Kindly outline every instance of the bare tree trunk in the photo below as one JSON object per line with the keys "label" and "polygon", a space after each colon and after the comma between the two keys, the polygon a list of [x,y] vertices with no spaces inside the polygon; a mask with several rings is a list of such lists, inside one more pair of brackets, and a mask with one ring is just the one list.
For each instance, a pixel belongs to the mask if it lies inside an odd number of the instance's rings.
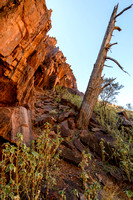
{"label": "bare tree trunk", "polygon": [[103,82],[103,77],[101,77],[102,72],[106,59],[109,59],[116,63],[121,70],[128,74],[116,60],[112,58],[108,57],[107,58],[107,53],[111,46],[118,44],[116,43],[110,44],[110,41],[112,37],[113,30],[116,30],[121,31],[121,28],[117,26],[115,26],[116,18],[118,17],[133,6],[133,4],[132,4],[123,10],[118,14],[117,15],[118,6],[119,5],[115,6],[110,19],[105,35],[102,43],[101,48],[92,72],[88,85],[83,101],[81,106],[79,114],[77,120],[77,127],[80,128],[87,128],[93,111],[99,95],[104,87],[103,88],[101,87]]}
{"label": "bare tree trunk", "polygon": [[99,95],[101,91],[101,86],[103,82],[103,78],[101,76],[105,61],[106,61],[107,53],[109,49],[112,45],[111,46],[110,42],[112,35],[114,29],[121,30],[119,27],[115,27],[115,20],[117,12],[118,6],[118,4],[114,9],[109,22],[101,47],[100,51],[93,69],[89,82],[84,98],[81,106],[79,114],[77,120],[77,127],[80,128],[87,128],[89,123],[89,121],[93,111]]}

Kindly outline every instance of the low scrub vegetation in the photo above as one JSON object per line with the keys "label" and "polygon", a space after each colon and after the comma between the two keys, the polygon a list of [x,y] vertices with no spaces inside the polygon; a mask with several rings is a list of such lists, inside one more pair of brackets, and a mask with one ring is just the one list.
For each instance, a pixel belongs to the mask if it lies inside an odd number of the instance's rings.
{"label": "low scrub vegetation", "polygon": [[106,132],[111,134],[114,131],[118,130],[118,128],[121,122],[121,120],[116,111],[116,109],[111,106],[107,105],[108,104],[104,105],[100,102],[98,102],[95,108],[94,112],[96,113],[97,117],[97,119],[99,123]]}
{"label": "low scrub vegetation", "polygon": [[59,161],[59,155],[58,148],[62,140],[58,131],[55,139],[49,139],[50,125],[46,123],[44,132],[38,137],[36,141],[32,141],[31,148],[23,144],[23,136],[19,133],[16,138],[17,140],[17,145],[15,146],[5,142],[3,150],[2,159],[0,163],[1,176],[0,181],[0,199],[24,199],[35,200],[39,199],[41,191],[41,185],[44,185],[46,189],[46,200],[50,188],[56,184],[56,177],[58,173],[58,169],[57,164]]}
{"label": "low scrub vegetation", "polygon": [[74,105],[78,107],[79,109],[80,107],[83,99],[81,99],[83,98],[78,95],[71,94],[67,89],[62,87],[63,86],[56,86],[56,90],[55,90],[57,95],[59,96],[57,97],[56,97],[55,101],[58,102],[62,101],[61,100],[61,98],[69,101]]}
{"label": "low scrub vegetation", "polygon": [[[133,177],[133,152],[132,148],[133,140],[133,128],[129,128],[121,126],[122,119],[118,116],[117,111],[116,109],[112,107],[107,105],[105,106],[101,106],[101,105],[99,102],[95,108],[95,112],[97,115],[97,119],[102,128],[109,134],[113,137],[115,138],[114,147],[112,150],[112,155],[120,160],[120,166],[125,172],[128,178],[129,182],[131,182],[131,180]],[[104,142],[101,140],[100,144],[103,154],[103,161],[105,161],[105,154],[106,154],[104,146]]]}

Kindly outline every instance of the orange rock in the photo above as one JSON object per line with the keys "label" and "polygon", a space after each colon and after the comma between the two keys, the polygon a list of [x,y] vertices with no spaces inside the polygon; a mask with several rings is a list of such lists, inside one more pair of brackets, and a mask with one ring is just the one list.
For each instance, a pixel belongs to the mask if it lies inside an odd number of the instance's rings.
{"label": "orange rock", "polygon": [[[20,106],[25,107],[33,111],[34,107],[34,93],[35,87],[46,88],[55,88],[56,85],[61,85],[72,88],[76,88],[76,80],[69,65],[66,63],[66,59],[63,54],[56,45],[57,42],[55,38],[46,35],[51,27],[51,10],[48,10],[44,0],[35,0],[18,1],[0,0],[0,7],[1,10],[0,15],[0,81],[0,106],[9,106]],[[14,124],[13,122],[12,129],[13,129]]]}

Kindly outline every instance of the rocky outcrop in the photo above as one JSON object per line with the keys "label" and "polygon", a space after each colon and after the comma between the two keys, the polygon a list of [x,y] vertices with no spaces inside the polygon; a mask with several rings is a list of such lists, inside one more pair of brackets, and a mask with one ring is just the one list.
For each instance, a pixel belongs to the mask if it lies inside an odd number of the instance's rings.
{"label": "rocky outcrop", "polygon": [[47,33],[51,27],[51,10],[47,10],[46,4],[44,0],[2,0],[0,3],[0,67],[0,105],[1,109],[7,107],[12,110],[12,106],[16,109],[21,106],[26,108],[28,113],[34,110],[34,93],[35,87],[48,88],[53,88],[57,85],[61,85],[72,88],[76,88],[76,80],[69,65],[66,63],[66,59],[63,54],[56,45],[56,39],[48,36]]}
{"label": "rocky outcrop", "polygon": [[[20,1],[2,1],[0,6],[2,11],[0,15],[0,28],[1,26],[0,35],[1,33],[0,42],[0,63],[1,67],[0,74],[2,78],[0,82],[0,89],[4,84],[5,88],[5,92],[13,88],[13,94],[7,94],[11,96],[10,104],[14,104],[17,100],[20,105],[32,105],[33,103],[34,86],[50,87],[51,88],[55,86],[56,84],[60,84],[69,87],[76,87],[76,81],[71,70],[69,65],[66,63],[66,59],[56,46],[56,39],[50,37],[46,35],[51,27],[51,23],[50,18],[51,14],[51,10],[47,10],[47,8],[44,0],[40,0],[36,1],[32,0],[28,0],[26,1],[22,0]],[[5,97],[1,103],[6,104]],[[3,91],[0,92],[3,94]]]}
{"label": "rocky outcrop", "polygon": [[[74,76],[73,75],[71,68],[70,70],[70,65],[66,63],[66,59],[61,51],[59,51],[59,48],[55,46],[57,42],[55,38],[51,37],[47,37],[45,43],[45,51],[46,53],[45,58],[42,64],[40,65],[35,74],[35,86],[38,87],[42,87],[48,89],[54,88],[57,85],[66,86],[64,87],[73,88],[77,88],[76,84],[76,80]],[[34,62],[33,63],[34,65]]]}
{"label": "rocky outcrop", "polygon": [[0,107],[0,136],[1,136],[7,140],[13,142],[17,141],[16,140],[15,135],[16,137],[17,133],[22,133],[22,134],[24,138],[24,142],[27,143],[32,140],[31,127],[32,127],[30,117],[31,116],[30,111],[25,108],[21,106],[19,107]]}

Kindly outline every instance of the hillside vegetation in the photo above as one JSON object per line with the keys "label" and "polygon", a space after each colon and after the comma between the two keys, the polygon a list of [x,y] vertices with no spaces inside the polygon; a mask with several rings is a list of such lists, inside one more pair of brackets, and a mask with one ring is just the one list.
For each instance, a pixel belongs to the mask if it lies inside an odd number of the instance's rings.
{"label": "hillside vegetation", "polygon": [[65,199],[104,199],[112,200],[115,199],[131,199],[132,195],[133,169],[133,153],[132,148],[133,140],[132,111],[128,111],[129,119],[127,117],[125,111],[121,111],[120,108],[109,105],[103,106],[102,102],[98,102],[95,108],[94,113],[90,121],[89,130],[77,130],[75,123],[76,116],[82,101],[82,94],[78,95],[74,90],[70,90],[59,86],[57,86],[54,92],[49,90],[36,90],[36,97],[34,123],[34,139],[29,147],[23,144],[23,139],[21,134],[18,134],[16,146],[8,143],[4,144],[2,160],[0,163],[1,169],[1,199]]}

